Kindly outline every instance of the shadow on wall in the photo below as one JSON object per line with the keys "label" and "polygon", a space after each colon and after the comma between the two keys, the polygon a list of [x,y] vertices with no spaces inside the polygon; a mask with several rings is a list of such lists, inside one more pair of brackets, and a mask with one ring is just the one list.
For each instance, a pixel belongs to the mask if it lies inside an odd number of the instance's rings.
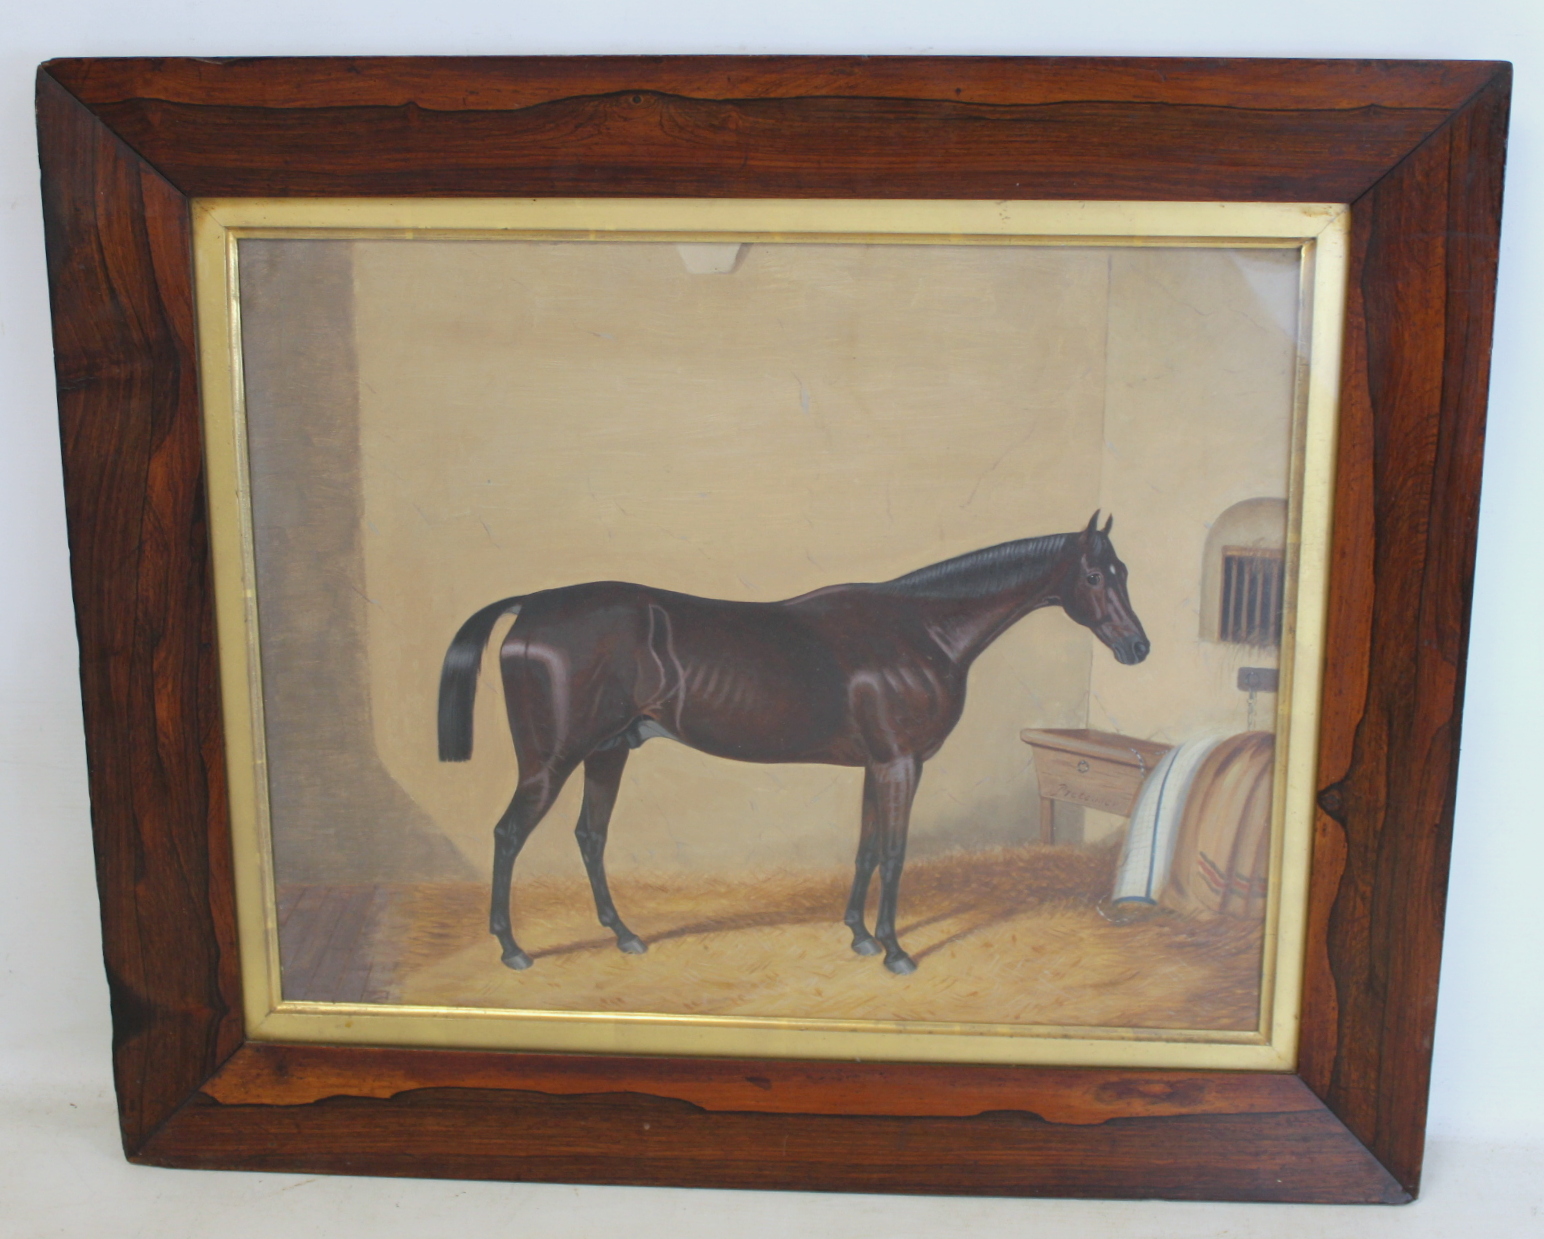
{"label": "shadow on wall", "polygon": [[248,381],[249,445],[271,812],[275,823],[275,869],[279,883],[357,882],[470,877],[475,871],[383,767],[375,746],[365,660],[366,607],[360,539],[361,508],[357,382],[353,334],[353,266],[347,242],[270,241],[261,246],[241,245],[243,345]]}

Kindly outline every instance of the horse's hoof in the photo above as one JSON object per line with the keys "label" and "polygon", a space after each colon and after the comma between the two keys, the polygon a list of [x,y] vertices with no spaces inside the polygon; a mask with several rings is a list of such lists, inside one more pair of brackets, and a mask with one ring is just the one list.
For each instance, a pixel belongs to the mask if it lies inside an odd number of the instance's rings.
{"label": "horse's hoof", "polygon": [[640,955],[647,952],[647,944],[634,934],[618,939],[618,948],[624,953],[632,955]]}
{"label": "horse's hoof", "polygon": [[885,959],[885,967],[895,975],[909,975],[917,971],[917,966],[910,956],[903,952]]}
{"label": "horse's hoof", "polygon": [[503,964],[512,970],[519,971],[529,969],[532,965],[533,961],[524,951],[517,949],[511,952],[504,953],[501,957]]}
{"label": "horse's hoof", "polygon": [[879,953],[881,949],[880,945],[873,937],[867,937],[860,939],[855,939],[852,944],[852,950],[861,956],[872,956]]}

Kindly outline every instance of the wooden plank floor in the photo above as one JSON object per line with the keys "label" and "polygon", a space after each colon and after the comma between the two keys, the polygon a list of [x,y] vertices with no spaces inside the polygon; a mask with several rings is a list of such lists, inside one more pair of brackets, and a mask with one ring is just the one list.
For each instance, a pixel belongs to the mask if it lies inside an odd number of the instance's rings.
{"label": "wooden plank floor", "polygon": [[281,887],[277,893],[283,998],[294,1001],[381,1002],[388,1000],[391,967],[387,961],[373,960],[375,937],[396,893],[390,886],[362,885],[296,885]]}

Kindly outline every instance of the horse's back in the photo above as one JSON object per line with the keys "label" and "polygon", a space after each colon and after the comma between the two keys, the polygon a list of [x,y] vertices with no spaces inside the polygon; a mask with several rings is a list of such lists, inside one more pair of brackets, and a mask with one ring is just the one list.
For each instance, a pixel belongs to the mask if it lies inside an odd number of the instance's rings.
{"label": "horse's back", "polygon": [[[630,718],[648,717],[681,742],[714,755],[759,762],[854,760],[843,741],[848,722],[843,669],[819,633],[784,605],[712,599],[622,582],[601,581],[530,594],[504,645],[506,679],[536,660],[544,665],[542,680],[568,699],[601,702],[608,717],[624,707]],[[567,679],[560,689],[549,677],[560,664]]]}
{"label": "horse's back", "polygon": [[780,604],[735,602],[660,592],[651,602],[664,622],[655,629],[653,650],[674,680],[657,717],[689,745],[715,755],[759,762],[846,761],[844,739],[848,722],[843,668],[819,633]]}

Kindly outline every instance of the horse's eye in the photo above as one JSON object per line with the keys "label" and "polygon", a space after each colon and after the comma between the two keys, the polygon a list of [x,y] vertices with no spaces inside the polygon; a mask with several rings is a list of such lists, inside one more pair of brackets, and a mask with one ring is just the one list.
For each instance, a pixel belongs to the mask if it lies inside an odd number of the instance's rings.
{"label": "horse's eye", "polygon": [[1086,579],[1087,584],[1092,587],[1096,587],[1100,585],[1102,580],[1101,574],[1096,571],[1092,571],[1087,574]]}

